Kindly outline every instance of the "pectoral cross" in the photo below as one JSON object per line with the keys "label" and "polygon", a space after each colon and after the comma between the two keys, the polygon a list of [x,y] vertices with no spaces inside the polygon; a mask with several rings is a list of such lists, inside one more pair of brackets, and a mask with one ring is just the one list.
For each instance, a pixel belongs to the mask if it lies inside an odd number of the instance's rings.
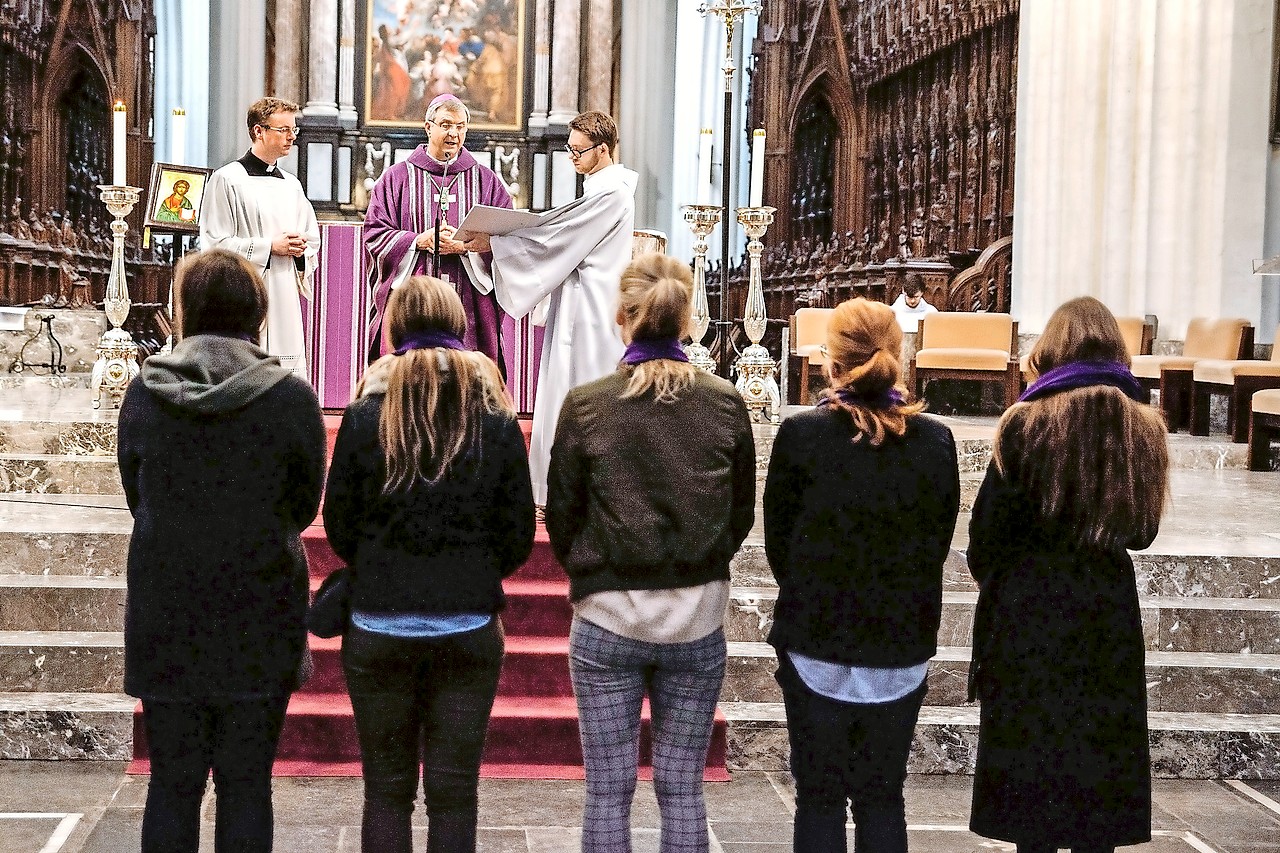
{"label": "pectoral cross", "polygon": [[444,195],[438,190],[434,197],[434,202],[442,211],[447,212],[451,203],[457,202],[457,194],[450,192]]}

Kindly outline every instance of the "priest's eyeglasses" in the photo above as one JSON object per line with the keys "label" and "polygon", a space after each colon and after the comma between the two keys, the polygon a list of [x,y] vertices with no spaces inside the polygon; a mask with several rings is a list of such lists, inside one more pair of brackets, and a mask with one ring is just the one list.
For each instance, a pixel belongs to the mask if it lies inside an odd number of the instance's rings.
{"label": "priest's eyeglasses", "polygon": [[566,143],[565,149],[569,154],[572,159],[577,160],[587,153],[605,144],[603,141],[589,147],[581,149],[577,149]]}
{"label": "priest's eyeglasses", "polygon": [[274,131],[290,138],[297,138],[300,132],[300,128],[296,126],[287,126],[279,127],[264,125],[258,125],[265,130]]}
{"label": "priest's eyeglasses", "polygon": [[465,133],[468,127],[467,122],[439,122],[432,120],[429,123],[433,124],[447,134],[452,132]]}

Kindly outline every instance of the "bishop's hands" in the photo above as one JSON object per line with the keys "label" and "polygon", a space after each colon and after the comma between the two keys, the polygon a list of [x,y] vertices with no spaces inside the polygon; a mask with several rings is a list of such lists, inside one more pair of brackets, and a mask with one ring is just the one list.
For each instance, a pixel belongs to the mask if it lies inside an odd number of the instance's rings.
{"label": "bishop's hands", "polygon": [[[440,229],[440,254],[464,254],[468,251],[467,244],[455,239],[456,228],[442,223]],[[435,243],[434,229],[419,234],[415,240],[415,247],[422,251],[433,251]]]}
{"label": "bishop's hands", "polygon": [[463,244],[467,252],[483,253],[487,253],[491,252],[491,245],[490,236],[485,234],[477,234]]}
{"label": "bishop's hands", "polygon": [[303,256],[307,248],[307,239],[305,235],[297,232],[285,232],[278,235],[272,242],[271,246],[273,254],[296,257]]}

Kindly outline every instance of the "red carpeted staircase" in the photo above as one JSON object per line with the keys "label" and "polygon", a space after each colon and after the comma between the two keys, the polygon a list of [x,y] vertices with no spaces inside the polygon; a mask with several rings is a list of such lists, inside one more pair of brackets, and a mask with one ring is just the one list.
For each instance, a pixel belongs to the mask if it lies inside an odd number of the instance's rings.
{"label": "red carpeted staircase", "polygon": [[[504,584],[508,604],[502,618],[506,634],[506,656],[488,732],[482,775],[492,778],[582,778],[583,772],[576,710],[568,670],[568,631],[572,614],[568,599],[568,581],[553,555],[545,530],[539,525],[531,558]],[[310,638],[316,673],[290,703],[275,767],[276,776],[339,776],[360,774],[358,742],[340,663],[340,639]],[[330,548],[319,519],[302,534],[314,590],[325,576],[343,564]],[[726,719],[717,712],[705,779],[726,780]],[[134,758],[129,772],[148,773],[147,752],[139,705],[134,718]],[[650,777],[647,704],[643,714],[641,738],[641,775]],[[330,449],[340,418],[327,415]]]}

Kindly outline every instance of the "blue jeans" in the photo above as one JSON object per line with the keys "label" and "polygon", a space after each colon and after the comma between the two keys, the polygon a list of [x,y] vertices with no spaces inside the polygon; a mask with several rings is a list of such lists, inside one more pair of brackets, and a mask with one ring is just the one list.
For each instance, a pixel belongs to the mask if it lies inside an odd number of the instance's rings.
{"label": "blue jeans", "polygon": [[365,853],[411,853],[411,821],[419,771],[419,755],[427,811],[429,853],[472,853],[475,849],[478,806],[477,787],[486,731],[496,692],[504,648],[501,624],[496,616],[488,625],[473,631],[433,638],[398,638],[349,628],[343,642],[343,663],[360,743],[365,791],[361,846]]}
{"label": "blue jeans", "polygon": [[660,851],[708,851],[709,841],[702,783],[716,705],[725,673],[726,643],[722,629],[689,643],[655,644],[624,638],[582,619],[573,620],[570,637],[570,669],[578,707],[586,777],[586,791],[582,843],[583,853],[628,853],[630,849],[630,809],[636,786],[641,708],[646,692],[650,699],[654,785],[661,817]]}
{"label": "blue jeans", "polygon": [[216,790],[215,849],[219,853],[270,853],[273,840],[273,816],[271,796],[271,772],[288,702],[288,695],[236,701],[173,701],[143,700],[143,722],[149,748],[151,772],[141,834],[142,853],[197,853],[199,842],[200,806],[211,769]]}
{"label": "blue jeans", "polygon": [[845,826],[851,800],[855,822],[855,849],[861,853],[908,853],[903,792],[907,761],[916,723],[926,691],[925,684],[901,699],[881,704],[851,704],[824,697],[810,690],[802,681],[787,655],[782,651],[776,677],[783,691],[791,750],[791,771],[796,783],[796,808],[793,848],[796,853],[844,853],[847,849]]}

